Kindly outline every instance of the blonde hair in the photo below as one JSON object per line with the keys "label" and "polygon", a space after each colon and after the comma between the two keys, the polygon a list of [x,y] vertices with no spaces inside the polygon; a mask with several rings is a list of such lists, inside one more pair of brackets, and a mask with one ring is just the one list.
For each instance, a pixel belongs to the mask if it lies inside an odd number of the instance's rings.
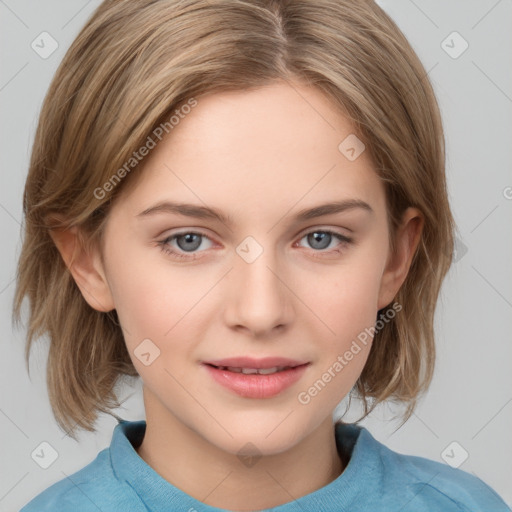
{"label": "blonde hair", "polygon": [[[25,356],[28,369],[31,343],[46,334],[50,341],[47,370],[48,394],[57,423],[74,437],[75,427],[93,431],[99,410],[108,413],[119,404],[115,390],[119,377],[137,375],[126,348],[115,310],[106,314],[92,309],[85,301],[50,236],[50,230],[79,226],[85,245],[101,241],[102,228],[112,202],[139,171],[135,168],[105,194],[94,193],[114,176],[161,123],[192,98],[217,91],[242,90],[267,85],[279,80],[298,81],[319,88],[353,124],[355,133],[363,141],[385,186],[392,249],[394,232],[406,207],[415,206],[425,215],[422,236],[407,277],[395,299],[403,309],[376,334],[368,360],[353,390],[365,403],[365,415],[384,399],[395,399],[407,404],[406,417],[410,417],[419,395],[430,385],[435,361],[434,315],[440,287],[452,261],[454,223],[449,205],[445,180],[445,145],[440,112],[427,73],[409,43],[392,19],[371,0],[106,0],[97,8],[66,54],[51,83],[39,117],[23,199],[25,223],[23,244],[18,267],[13,317],[19,325],[23,298],[29,298],[29,315]],[[65,217],[66,223],[57,223],[58,215]]]}

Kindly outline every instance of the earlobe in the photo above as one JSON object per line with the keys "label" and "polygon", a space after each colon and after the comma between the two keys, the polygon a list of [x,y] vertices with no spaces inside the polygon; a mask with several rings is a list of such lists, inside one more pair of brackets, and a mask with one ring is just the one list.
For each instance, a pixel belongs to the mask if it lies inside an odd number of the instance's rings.
{"label": "earlobe", "polygon": [[424,216],[417,208],[409,207],[405,212],[402,218],[402,224],[397,228],[396,239],[396,249],[394,254],[390,254],[381,280],[381,284],[378,301],[378,309],[384,308],[390,304],[398,292],[405,280],[409,271],[412,261],[421,237],[424,223]]}
{"label": "earlobe", "polygon": [[110,291],[99,252],[99,248],[96,247],[87,249],[77,227],[72,227],[64,230],[60,230],[54,229],[49,231],[50,235],[56,246],[64,262],[87,303],[95,310],[103,312],[107,312],[115,309],[113,298]]}

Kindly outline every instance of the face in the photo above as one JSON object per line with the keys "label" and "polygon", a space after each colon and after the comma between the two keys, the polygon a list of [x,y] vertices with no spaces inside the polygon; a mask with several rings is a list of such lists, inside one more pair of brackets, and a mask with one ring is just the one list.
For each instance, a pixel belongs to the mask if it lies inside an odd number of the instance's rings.
{"label": "face", "polygon": [[[234,454],[249,440],[264,454],[277,453],[293,446],[325,421],[357,381],[368,355],[372,339],[336,372],[336,365],[360,334],[375,324],[378,309],[391,303],[396,290],[384,280],[390,250],[384,189],[365,150],[352,161],[337,147],[354,129],[316,89],[279,83],[256,90],[213,94],[197,98],[198,104],[149,155],[136,186],[123,192],[111,209],[104,234],[103,271],[112,303],[118,314],[129,353],[153,404],[221,449]],[[241,356],[255,358],[282,357],[306,364],[291,385],[274,394],[257,397],[225,387],[216,380],[204,362]],[[214,209],[224,218],[180,214],[164,203],[173,202]],[[304,215],[305,211],[330,203],[346,203],[350,206],[321,216]],[[316,393],[308,391],[320,380]],[[324,377],[331,368],[331,379]]]}

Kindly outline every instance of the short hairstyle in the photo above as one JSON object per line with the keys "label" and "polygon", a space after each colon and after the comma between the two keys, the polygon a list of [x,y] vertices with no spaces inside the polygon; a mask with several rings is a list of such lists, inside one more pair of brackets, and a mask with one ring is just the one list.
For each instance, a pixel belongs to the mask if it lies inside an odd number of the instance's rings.
{"label": "short hairstyle", "polygon": [[[413,205],[424,214],[424,227],[408,275],[395,299],[402,309],[377,332],[365,366],[352,391],[363,400],[366,416],[378,403],[391,398],[407,405],[406,418],[410,417],[421,393],[429,387],[435,363],[434,314],[442,282],[452,262],[455,224],[449,207],[445,174],[445,142],[440,112],[428,75],[414,50],[393,20],[371,0],[106,0],[96,9],[67,52],[50,85],[40,113],[23,197],[24,235],[18,266],[13,318],[19,325],[23,300],[27,295],[29,303],[25,358],[28,370],[32,342],[45,334],[49,338],[47,380],[50,403],[58,424],[73,436],[76,426],[93,432],[99,411],[111,414],[120,405],[114,388],[121,376],[138,376],[127,350],[115,310],[106,314],[88,306],[51,238],[50,230],[79,226],[84,244],[100,243],[110,205],[140,171],[121,172],[136,150],[143,146],[154,131],[193,98],[215,92],[248,90],[283,80],[317,87],[353,125],[355,135],[364,143],[385,189],[391,251],[395,249],[394,234],[405,208]],[[123,177],[112,184],[113,176]]]}

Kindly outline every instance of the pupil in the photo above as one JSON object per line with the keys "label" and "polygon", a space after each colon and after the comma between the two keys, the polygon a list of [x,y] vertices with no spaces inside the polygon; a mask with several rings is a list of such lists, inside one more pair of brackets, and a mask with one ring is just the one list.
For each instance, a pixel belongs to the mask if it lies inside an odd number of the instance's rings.
{"label": "pupil", "polygon": [[[177,238],[177,242],[180,247],[180,249],[185,250],[189,249],[190,250],[194,250],[198,248],[200,244],[200,235],[192,233],[188,233]],[[181,239],[185,239],[186,243],[189,244],[192,242],[192,247],[186,244],[184,248],[180,242]],[[195,243],[194,247],[194,242],[193,238],[196,237]]]}
{"label": "pupil", "polygon": [[[317,248],[320,249],[324,249],[328,246],[330,241],[329,238],[331,236],[329,233],[321,232],[315,232],[310,235],[313,239],[313,241],[312,246]],[[327,243],[322,246],[319,247],[314,245],[319,241],[320,238],[320,243],[324,238],[324,241],[327,240]]]}

